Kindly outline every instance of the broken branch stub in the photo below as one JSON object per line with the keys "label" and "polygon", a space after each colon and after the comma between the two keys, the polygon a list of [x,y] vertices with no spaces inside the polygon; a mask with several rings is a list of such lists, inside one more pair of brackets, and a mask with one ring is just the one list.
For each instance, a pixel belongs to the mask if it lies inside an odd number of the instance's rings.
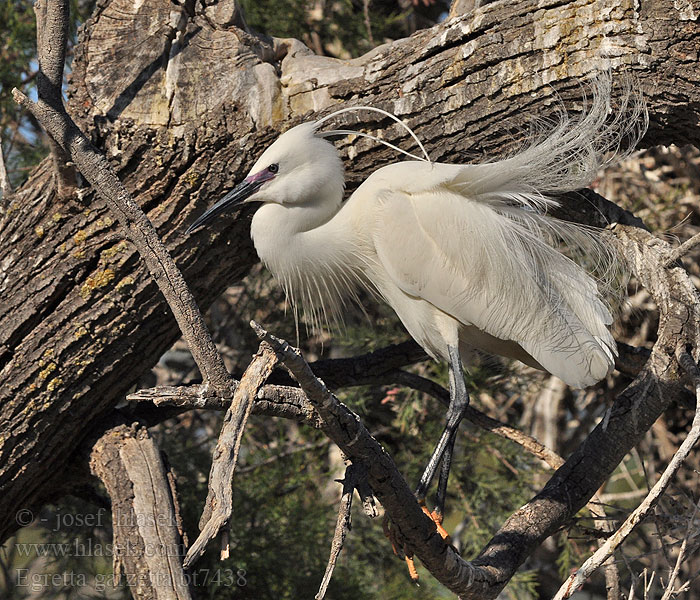
{"label": "broken branch stub", "polygon": [[232,484],[242,438],[256,395],[278,362],[276,355],[268,343],[262,342],[259,350],[244,373],[236,390],[230,407],[227,411],[214,453],[209,479],[209,491],[200,521],[200,534],[188,551],[184,561],[184,567],[188,568],[200,557],[209,541],[214,538],[229,521],[233,509]]}

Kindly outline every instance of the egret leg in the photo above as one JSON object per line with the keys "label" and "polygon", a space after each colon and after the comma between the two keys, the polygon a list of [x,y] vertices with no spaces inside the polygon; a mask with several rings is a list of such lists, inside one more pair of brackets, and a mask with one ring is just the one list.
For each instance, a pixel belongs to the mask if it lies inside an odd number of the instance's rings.
{"label": "egret leg", "polygon": [[469,404],[469,399],[464,380],[460,355],[457,347],[448,345],[450,390],[450,403],[447,413],[446,426],[424,471],[416,491],[416,495],[420,502],[424,500],[441,460],[442,464],[436,499],[436,507],[433,513],[435,522],[441,522],[443,513],[448,479],[456,436],[459,425]]}
{"label": "egret leg", "polygon": [[[438,523],[442,523],[447,492],[447,486],[451,465],[456,437],[456,429],[454,435],[452,435],[445,450],[441,464],[436,497],[435,505],[432,518]],[[463,412],[459,419],[462,420]]]}

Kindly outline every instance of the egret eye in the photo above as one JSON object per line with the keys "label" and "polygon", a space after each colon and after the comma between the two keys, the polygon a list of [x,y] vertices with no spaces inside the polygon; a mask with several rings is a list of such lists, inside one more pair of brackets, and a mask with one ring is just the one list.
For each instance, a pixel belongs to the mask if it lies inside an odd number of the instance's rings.
{"label": "egret eye", "polygon": [[267,170],[271,173],[276,174],[279,170],[279,165],[276,163],[270,164]]}

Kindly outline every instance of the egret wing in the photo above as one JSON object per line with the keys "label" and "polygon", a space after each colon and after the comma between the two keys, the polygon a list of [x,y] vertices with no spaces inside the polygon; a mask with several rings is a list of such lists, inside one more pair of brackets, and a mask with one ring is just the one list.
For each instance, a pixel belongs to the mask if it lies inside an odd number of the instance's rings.
{"label": "egret wing", "polygon": [[[378,259],[395,285],[408,295],[426,300],[465,325],[471,325],[498,339],[516,342],[542,366],[571,385],[579,387],[592,384],[605,376],[613,365],[615,344],[607,328],[612,318],[598,294],[596,283],[582,268],[551,245],[551,237],[557,233],[552,221],[506,190],[498,194],[498,185],[485,185],[488,175],[475,171],[488,165],[455,168],[451,165],[433,165],[430,170],[435,178],[435,168],[447,167],[443,181],[426,185],[422,191],[410,193],[399,184],[381,186],[376,197],[378,217],[373,237]],[[468,181],[479,181],[480,189],[470,196]]]}

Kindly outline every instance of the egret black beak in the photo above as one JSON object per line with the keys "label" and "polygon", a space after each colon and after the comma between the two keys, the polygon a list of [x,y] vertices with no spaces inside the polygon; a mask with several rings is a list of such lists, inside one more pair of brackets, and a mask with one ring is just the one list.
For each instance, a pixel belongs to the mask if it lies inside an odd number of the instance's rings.
{"label": "egret black beak", "polygon": [[214,220],[219,215],[232,209],[246,201],[252,195],[267,181],[274,176],[264,171],[244,180],[209,209],[194,222],[188,229],[186,235],[197,229],[198,229]]}

